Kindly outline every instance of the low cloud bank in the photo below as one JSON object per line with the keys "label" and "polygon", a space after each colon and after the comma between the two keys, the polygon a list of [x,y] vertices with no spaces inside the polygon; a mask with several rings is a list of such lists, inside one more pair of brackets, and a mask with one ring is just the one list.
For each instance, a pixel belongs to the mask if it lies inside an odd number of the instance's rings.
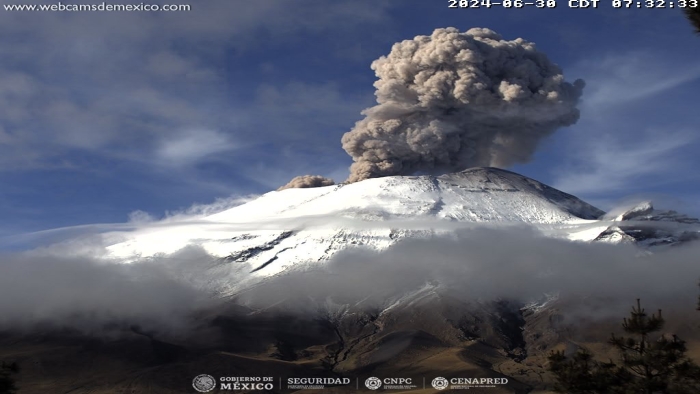
{"label": "low cloud bank", "polygon": [[[700,243],[694,243],[651,254],[631,245],[611,245],[596,243],[577,243],[543,237],[530,227],[511,227],[502,229],[484,228],[456,230],[449,235],[422,239],[408,239],[383,252],[370,251],[359,247],[339,253],[326,263],[304,266],[303,270],[263,279],[252,276],[248,264],[222,262],[197,248],[186,248],[170,256],[149,259],[131,264],[117,264],[96,259],[30,254],[5,254],[0,257],[0,329],[28,329],[38,324],[75,328],[88,333],[102,332],[108,327],[128,327],[136,324],[146,330],[169,333],[185,332],[198,324],[192,316],[204,310],[211,315],[233,302],[257,309],[283,304],[286,312],[324,312],[339,305],[376,310],[386,308],[405,296],[430,287],[467,301],[487,301],[503,298],[526,302],[541,299],[544,294],[559,294],[561,298],[604,300],[605,308],[594,313],[619,317],[640,296],[648,306],[693,313],[697,295],[697,281],[700,276],[697,258],[700,253]],[[233,294],[232,298],[220,296]]]}
{"label": "low cloud bank", "polygon": [[218,302],[215,297],[217,288],[207,274],[218,262],[198,249],[185,249],[169,257],[155,258],[132,264],[121,264],[82,257],[62,257],[32,254],[0,254],[0,329],[29,330],[39,327],[75,329],[83,333],[102,335],[138,326],[147,331],[173,335],[186,332],[197,324],[192,314],[198,311],[214,307]]}
{"label": "low cloud bank", "polygon": [[573,242],[542,237],[530,227],[504,229],[482,228],[457,231],[450,236],[407,240],[383,252],[353,249],[338,254],[323,268],[296,273],[277,278],[239,296],[239,301],[252,307],[264,307],[285,300],[285,306],[295,306],[301,311],[313,311],[328,305],[359,304],[369,308],[385,308],[404,296],[427,286],[434,286],[464,300],[491,300],[503,298],[525,302],[539,300],[546,294],[558,294],[563,299],[590,299],[605,300],[606,308],[595,313],[605,314],[623,312],[639,297],[648,301],[649,305],[692,312],[695,306],[700,268],[696,262],[700,251],[700,242],[651,254],[631,245],[615,245]]}

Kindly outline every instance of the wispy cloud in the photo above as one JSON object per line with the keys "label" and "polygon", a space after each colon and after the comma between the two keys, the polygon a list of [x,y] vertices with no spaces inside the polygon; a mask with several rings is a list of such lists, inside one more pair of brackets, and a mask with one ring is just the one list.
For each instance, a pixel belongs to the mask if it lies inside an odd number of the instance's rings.
{"label": "wispy cloud", "polygon": [[700,64],[689,64],[679,59],[641,51],[634,51],[583,61],[572,70],[583,77],[587,82],[580,121],[569,135],[561,158],[563,163],[552,171],[555,187],[586,198],[618,199],[627,195],[650,191],[661,185],[669,186],[698,179],[694,171],[688,171],[688,166],[694,162],[695,153],[700,146],[700,136],[697,132],[695,105],[687,100],[687,95],[700,87]]}
{"label": "wispy cloud", "polygon": [[[0,12],[0,180],[3,184],[0,197],[11,200],[0,211],[6,219],[2,232],[20,232],[84,222],[117,220],[136,208],[161,211],[236,193],[255,193],[279,187],[299,172],[319,172],[340,167],[332,157],[344,156],[339,143],[340,134],[350,128],[359,111],[367,105],[365,98],[344,90],[351,75],[343,73],[338,86],[326,82],[325,77],[338,79],[325,60],[340,60],[336,48],[356,43],[359,36],[374,38],[372,34],[385,27],[391,3],[366,0],[316,0],[278,1],[212,0],[195,4],[190,12],[151,13],[137,12],[67,13]],[[35,185],[49,183],[79,196],[79,204]],[[260,166],[278,174],[279,182],[255,171]],[[19,212],[29,205],[41,211],[27,216]],[[272,65],[263,73],[258,66],[266,61]],[[9,186],[19,186],[22,192],[8,192]],[[360,74],[369,70],[365,63]]]}
{"label": "wispy cloud", "polygon": [[594,111],[608,109],[612,106],[622,105],[633,101],[651,98],[693,81],[700,79],[700,63],[688,64],[673,61],[651,53],[640,51],[630,53],[611,55],[595,61],[584,61],[575,70],[586,76],[587,84],[583,106],[585,111]]}
{"label": "wispy cloud", "polygon": [[[119,160],[151,158],[191,165],[205,155],[232,149],[232,142],[257,134],[233,126],[239,123],[238,114],[252,110],[250,103],[232,101],[229,89],[240,89],[229,82],[229,72],[251,72],[251,70],[227,70],[228,54],[253,50],[263,41],[270,45],[296,40],[305,33],[358,31],[363,26],[380,23],[387,15],[388,6],[367,1],[335,1],[330,3],[308,0],[291,2],[261,1],[255,2],[214,0],[198,5],[190,12],[149,15],[145,13],[62,13],[49,16],[22,12],[0,14],[0,56],[4,57],[0,71],[0,171],[9,171],[49,168],[72,159],[66,152],[77,149]],[[323,95],[324,91],[305,89],[296,93],[321,94],[318,102],[337,103],[339,98]],[[268,84],[261,88],[261,106],[272,98],[276,86]],[[303,96],[296,102],[287,100],[284,104],[297,112],[299,104],[310,103]],[[283,137],[284,133],[269,129],[268,133]],[[337,89],[324,92],[337,95]]]}
{"label": "wispy cloud", "polygon": [[[631,138],[608,135],[597,136],[586,143],[579,144],[572,163],[554,171],[556,188],[575,194],[598,195],[622,191],[634,192],[660,184],[677,181],[692,175],[682,169],[687,163],[683,156],[688,154],[684,150],[700,140],[700,136],[691,131],[661,131],[654,130]],[[657,178],[651,181],[647,178]]]}
{"label": "wispy cloud", "polygon": [[217,153],[231,151],[237,147],[228,135],[215,131],[203,129],[197,129],[188,131],[162,141],[156,152],[158,158],[167,165],[178,166],[191,164]]}

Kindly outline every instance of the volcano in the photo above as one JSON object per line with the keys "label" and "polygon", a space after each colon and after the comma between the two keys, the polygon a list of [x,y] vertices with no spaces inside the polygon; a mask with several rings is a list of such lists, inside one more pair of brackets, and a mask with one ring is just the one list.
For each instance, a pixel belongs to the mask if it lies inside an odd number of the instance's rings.
{"label": "volcano", "polygon": [[[377,178],[355,183],[304,189],[291,189],[270,192],[248,203],[190,222],[170,223],[165,228],[149,226],[129,233],[110,233],[105,238],[122,240],[107,247],[110,257],[129,260],[174,252],[188,245],[198,245],[214,256],[224,257],[231,261],[249,263],[260,275],[271,275],[298,264],[323,261],[347,247],[362,246],[379,250],[385,249],[403,238],[425,236],[463,224],[516,224],[555,225],[563,231],[572,231],[584,224],[596,228],[596,220],[605,213],[575,197],[513,172],[492,168],[473,168],[462,172],[439,176],[400,176]],[[604,228],[588,237],[595,238]]]}
{"label": "volcano", "polygon": [[[350,380],[353,384],[325,388],[324,392],[371,392],[361,386],[365,380],[378,377],[413,383],[417,392],[429,392],[431,379],[486,379],[508,383],[486,388],[471,387],[469,392],[500,393],[548,393],[553,381],[547,370],[547,356],[553,350],[564,349],[571,352],[583,344],[603,358],[612,356],[603,344],[619,322],[567,320],[566,311],[589,307],[600,299],[569,299],[535,289],[536,299],[512,299],[462,291],[463,278],[433,278],[419,274],[440,270],[430,255],[424,267],[395,265],[388,271],[376,270],[360,279],[338,262],[339,257],[358,250],[367,252],[364,269],[382,264],[382,254],[418,240],[444,239],[462,230],[509,229],[495,234],[501,238],[528,230],[563,243],[631,244],[649,253],[655,248],[672,247],[698,239],[698,221],[676,212],[657,210],[648,202],[607,213],[575,197],[517,173],[495,168],[476,168],[439,176],[394,176],[324,187],[273,191],[246,203],[205,217],[174,219],[140,225],[134,230],[101,234],[106,263],[137,264],[154,259],[172,263],[188,250],[198,250],[197,259],[207,258],[204,271],[194,270],[195,282],[212,293],[218,302],[196,312],[194,329],[174,335],[158,325],[145,328],[118,321],[111,325],[108,336],[44,328],[31,332],[0,332],[0,358],[16,360],[24,369],[20,383],[24,393],[40,393],[50,386],[53,392],[98,392],[167,393],[191,392],[192,379],[204,373],[214,376],[273,377],[273,392],[286,393],[299,391],[285,386],[283,378]],[[669,326],[700,349],[700,334],[686,323],[687,315],[678,320],[666,314]],[[520,277],[502,287],[517,287],[552,272],[527,273],[527,264]],[[517,260],[534,247],[527,236],[506,259]],[[446,272],[466,273],[479,262],[473,259],[456,262],[467,269]],[[514,240],[489,239],[485,249],[498,248]],[[469,283],[479,291],[496,285],[490,281],[479,288],[479,277]],[[366,285],[371,279],[375,272],[382,279]],[[506,268],[521,269],[517,261]],[[555,260],[570,257],[550,254]],[[350,288],[352,296],[342,296]]]}
{"label": "volcano", "polygon": [[406,237],[426,237],[470,226],[492,226],[529,225],[539,229],[544,235],[580,241],[639,242],[647,246],[668,245],[695,239],[695,232],[682,230],[644,230],[644,223],[690,224],[698,221],[670,211],[656,211],[649,201],[612,216],[576,197],[527,177],[505,170],[494,168],[473,168],[461,172],[437,176],[396,176],[371,179],[355,183],[303,189],[289,189],[267,193],[248,203],[202,218],[144,226],[136,231],[105,234],[107,257],[125,261],[173,253],[187,246],[199,246],[208,253],[232,262],[249,264],[252,272],[260,276],[269,276],[297,267],[325,261],[340,251],[353,247],[364,247],[382,251]]}

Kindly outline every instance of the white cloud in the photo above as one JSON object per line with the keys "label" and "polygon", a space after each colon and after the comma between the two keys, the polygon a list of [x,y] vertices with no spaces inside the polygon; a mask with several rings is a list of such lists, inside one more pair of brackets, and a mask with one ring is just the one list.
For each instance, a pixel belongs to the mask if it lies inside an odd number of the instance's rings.
{"label": "white cloud", "polygon": [[152,215],[144,211],[140,210],[136,210],[129,213],[128,218],[128,223],[140,224],[153,222],[156,219]]}
{"label": "white cloud", "polygon": [[233,195],[225,198],[218,198],[212,203],[204,204],[196,203],[187,208],[180,210],[166,212],[166,221],[183,220],[190,220],[208,216],[220,212],[224,211],[249,202],[257,198],[257,195],[249,195],[243,196],[237,195]]}
{"label": "white cloud", "polygon": [[[630,138],[625,136],[617,137],[610,135],[595,136],[587,142],[578,145],[571,164],[555,170],[555,187],[573,194],[601,195],[612,192],[637,190],[663,183],[680,179],[690,174],[680,169],[688,164],[683,158],[683,149],[699,141],[697,134],[690,131],[660,131],[655,130]],[[649,178],[656,178],[651,182]]]}
{"label": "white cloud", "polygon": [[588,113],[603,110],[637,100],[651,98],[700,78],[700,64],[684,64],[650,53],[638,51],[628,53],[612,55],[599,59],[584,61],[572,69],[572,75],[583,75],[587,83],[584,95],[583,110]]}
{"label": "white cloud", "polygon": [[[50,15],[33,13],[0,13],[0,55],[4,59],[0,71],[0,128],[5,130],[0,147],[0,171],[45,168],[74,160],[68,153],[75,150],[112,159],[142,161],[146,158],[192,163],[207,155],[231,149],[231,139],[245,140],[239,135],[248,131],[230,127],[238,121],[239,109],[231,101],[228,89],[237,89],[227,79],[229,53],[258,49],[261,42],[274,48],[284,42],[295,42],[304,33],[337,32],[354,32],[369,24],[376,25],[386,18],[388,5],[368,1],[344,0],[328,3],[315,0],[284,2],[265,0],[254,2],[214,0],[199,4],[190,12],[160,14],[138,13],[64,13]],[[172,135],[172,130],[202,130],[218,130],[201,137]],[[266,135],[283,134],[271,129]]]}
{"label": "white cloud", "polygon": [[200,130],[191,130],[161,141],[160,145],[157,149],[157,156],[164,164],[177,166],[191,164],[206,159],[207,157],[218,153],[230,151],[235,149],[235,145],[229,136],[219,132],[210,130],[198,129]]}
{"label": "white cloud", "polygon": [[696,172],[686,170],[693,165],[700,138],[695,120],[695,105],[684,96],[695,91],[697,84],[692,83],[700,79],[700,64],[686,64],[680,59],[639,51],[632,51],[584,61],[571,69],[575,75],[583,77],[587,84],[583,99],[581,120],[568,135],[561,165],[552,171],[555,187],[583,198],[616,199],[626,195],[647,192],[654,187],[697,180]]}

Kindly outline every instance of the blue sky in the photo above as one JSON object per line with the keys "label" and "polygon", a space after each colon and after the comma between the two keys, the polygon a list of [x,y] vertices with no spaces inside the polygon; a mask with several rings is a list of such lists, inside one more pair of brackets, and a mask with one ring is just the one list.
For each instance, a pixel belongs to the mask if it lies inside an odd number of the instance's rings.
{"label": "blue sky", "polygon": [[507,39],[523,38],[533,42],[562,68],[569,82],[581,77],[586,81],[578,124],[561,130],[543,144],[532,162],[515,166],[513,170],[569,192],[605,209],[628,199],[645,198],[699,216],[700,116],[697,109],[700,96],[700,40],[678,9],[613,9],[608,2],[595,9],[570,9],[560,0],[557,9],[449,9],[447,1],[427,0],[257,0],[194,1],[190,12],[10,12],[0,9],[0,216],[0,236],[80,224],[125,222],[135,210],[158,216],[217,200],[262,193],[275,189],[297,175],[312,173],[344,181],[351,159],[341,148],[340,137],[362,118],[360,111],[374,104],[372,60],[388,53],[393,43],[450,26],[465,31],[475,26],[493,29]]}

